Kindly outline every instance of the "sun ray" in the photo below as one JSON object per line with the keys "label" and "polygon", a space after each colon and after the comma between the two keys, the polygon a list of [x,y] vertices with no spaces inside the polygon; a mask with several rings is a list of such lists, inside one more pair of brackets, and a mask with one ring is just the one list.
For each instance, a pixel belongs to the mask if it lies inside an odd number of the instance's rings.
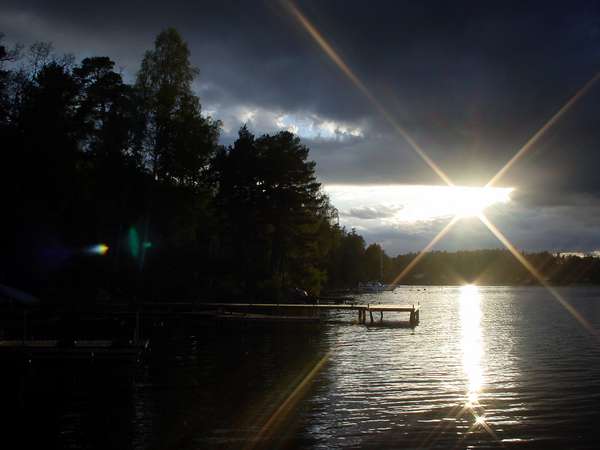
{"label": "sun ray", "polygon": [[[455,185],[445,173],[427,154],[410,135],[395,119],[371,92],[363,82],[350,68],[309,20],[290,0],[280,0],[283,4],[323,51],[353,84],[369,101],[381,115],[392,127],[413,149],[430,168],[449,186]],[[591,88],[600,78],[599,71],[545,123],[486,184],[485,188],[492,187],[537,143],[539,139],[561,119]],[[598,331],[567,301],[551,286],[547,283],[543,276],[537,271],[484,214],[480,212],[478,216],[481,221],[510,252],[559,303],[588,331],[597,338],[600,338]],[[413,269],[429,250],[445,236],[460,218],[457,214],[450,221],[417,255],[393,280],[392,285],[396,285]],[[281,415],[285,415],[290,408],[306,380],[304,380],[290,395],[267,422],[259,434],[261,436],[268,432]],[[484,417],[477,417],[469,432],[478,426],[482,427],[486,432],[497,440],[497,435],[486,422]],[[306,378],[312,379],[314,372],[319,370],[324,362],[322,359]],[[430,434],[426,440],[434,437]],[[461,411],[461,415],[467,411]]]}
{"label": "sun ray", "polygon": [[320,372],[328,360],[331,352],[327,352],[324,356],[320,358],[312,368],[294,389],[285,399],[264,424],[256,436],[248,442],[244,449],[250,450],[269,439],[274,433],[277,428],[293,409],[301,398],[305,390],[318,373]]}
{"label": "sun ray", "polygon": [[600,338],[600,335],[596,329],[565,299],[545,280],[542,274],[537,271],[529,262],[512,244],[488,218],[482,213],[478,216],[481,221],[531,274],[541,285],[545,287],[556,300],[588,331],[597,338]]}
{"label": "sun ray", "polygon": [[475,420],[473,424],[468,428],[467,432],[463,435],[462,439],[459,440],[454,448],[458,449],[464,442],[469,434],[475,431],[479,426],[490,436],[498,443],[502,443],[498,436],[486,421],[484,416],[480,416],[474,415]]}
{"label": "sun ray", "polygon": [[459,216],[454,216],[448,223],[429,243],[426,247],[421,250],[400,273],[400,274],[395,277],[391,284],[393,286],[397,285],[416,265],[431,248],[440,240],[447,234],[454,225],[460,219]]}
{"label": "sun ray", "polygon": [[292,1],[288,0],[282,0],[282,3],[314,40],[324,52],[342,72],[369,101],[382,116],[393,128],[413,149],[421,158],[447,185],[452,186],[454,185],[450,178],[445,173],[427,154],[405,129],[400,125],[381,103],[371,92],[364,83],[351,69],[317,29]]}
{"label": "sun ray", "polygon": [[486,185],[486,187],[490,187],[497,183],[513,165],[527,153],[530,149],[567,111],[582,97],[587,93],[590,89],[600,78],[600,72],[598,72],[545,123],[526,143],[491,179]]}

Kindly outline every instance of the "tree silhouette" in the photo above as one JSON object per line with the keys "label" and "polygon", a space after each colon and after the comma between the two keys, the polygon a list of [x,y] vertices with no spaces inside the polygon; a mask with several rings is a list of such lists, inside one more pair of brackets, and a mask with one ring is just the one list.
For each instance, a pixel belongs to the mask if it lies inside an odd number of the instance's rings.
{"label": "tree silhouette", "polygon": [[[321,190],[308,149],[296,135],[286,132],[256,137],[246,126],[240,128],[237,140],[227,148],[218,145],[220,123],[202,115],[200,102],[191,89],[198,72],[191,64],[188,46],[173,28],[159,33],[153,49],[146,52],[135,85],[126,84],[109,57],[89,57],[76,64],[70,56],[57,57],[48,43],[35,43],[19,63],[20,47],[9,49],[0,44],[0,193],[4,214],[0,223],[0,283],[30,291],[48,301],[71,302],[73,307],[91,304],[99,298],[117,301],[218,298],[284,299],[290,288],[303,288],[316,295],[324,289],[353,288],[361,281],[380,280],[390,282],[416,257],[415,253],[389,257],[378,244],[369,244],[354,230],[348,231],[337,224],[337,213]],[[528,284],[536,281],[506,250],[485,250],[469,252],[429,252],[400,282],[410,284],[454,284],[474,281],[483,284]],[[524,255],[553,284],[600,283],[600,259],[540,253]],[[110,249],[102,258],[87,250],[101,242]]]}
{"label": "tree silhouette", "polygon": [[144,134],[145,149],[147,160],[156,179],[188,185],[196,185],[202,182],[204,170],[213,154],[218,140],[220,123],[201,115],[199,99],[193,94],[191,85],[199,70],[191,65],[189,58],[190,53],[187,45],[175,29],[169,28],[159,34],[156,39],[154,49],[146,52],[137,76],[136,87],[140,95],[146,118],[146,126]]}
{"label": "tree silhouette", "polygon": [[218,187],[216,202],[222,214],[223,235],[222,240],[229,243],[231,250],[239,252],[240,260],[239,268],[241,277],[250,289],[256,289],[256,283],[274,291],[287,286],[301,286],[318,292],[325,279],[325,275],[320,263],[323,245],[319,238],[319,232],[324,223],[329,227],[328,201],[322,194],[314,173],[315,163],[308,160],[308,148],[301,143],[298,137],[286,132],[255,138],[246,127],[242,127],[237,140],[230,148],[221,150],[215,159],[213,167]]}

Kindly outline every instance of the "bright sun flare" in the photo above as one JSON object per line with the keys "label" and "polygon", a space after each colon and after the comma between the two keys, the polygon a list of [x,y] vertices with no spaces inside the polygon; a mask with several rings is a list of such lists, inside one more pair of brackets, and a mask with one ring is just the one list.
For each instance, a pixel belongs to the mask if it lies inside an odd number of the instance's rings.
{"label": "bright sun flare", "polygon": [[462,218],[467,217],[473,217],[479,215],[488,207],[497,203],[507,203],[510,199],[510,193],[513,189],[489,188],[458,188],[449,188],[450,190],[446,195],[449,203],[454,211],[454,215]]}
{"label": "bright sun flare", "polygon": [[466,405],[470,408],[474,408],[479,406],[479,397],[483,384],[483,372],[481,362],[483,351],[482,335],[480,326],[481,318],[481,298],[479,290],[476,285],[465,285],[460,288],[459,303],[460,322],[461,326],[463,357],[463,370],[466,377],[467,386],[466,393]]}
{"label": "bright sun flare", "polygon": [[375,220],[390,224],[401,223],[411,223],[449,217],[455,217],[464,218],[477,216],[492,205],[509,203],[512,188],[445,186],[403,185],[329,185],[324,187],[334,204],[338,207],[341,215],[354,221]]}
{"label": "bright sun flare", "polygon": [[477,296],[479,291],[476,285],[472,284],[469,284],[461,286],[460,290],[461,294],[461,298],[466,298],[468,302],[469,301],[475,297],[476,296]]}

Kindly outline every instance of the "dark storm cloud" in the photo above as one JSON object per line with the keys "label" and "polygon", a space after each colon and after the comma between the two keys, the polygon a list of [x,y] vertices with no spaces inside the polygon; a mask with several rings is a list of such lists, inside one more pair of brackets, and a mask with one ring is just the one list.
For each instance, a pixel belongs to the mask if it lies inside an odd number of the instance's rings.
{"label": "dark storm cloud", "polygon": [[[380,2],[370,6],[360,2],[335,1],[323,2],[301,2],[299,6],[385,106],[458,183],[482,184],[600,67],[600,16],[598,8],[586,1],[553,6],[545,2]],[[61,49],[81,54],[108,53],[133,74],[145,49],[151,46],[154,34],[168,26],[176,26],[190,43],[194,62],[202,69],[198,87],[206,105],[213,105],[217,114],[241,105],[282,112],[315,113],[332,120],[353,121],[370,120],[371,128],[354,160],[344,153],[341,160],[360,169],[367,178],[398,182],[404,175],[431,178],[424,163],[416,173],[410,148],[390,128],[362,96],[287,13],[281,2],[151,2],[11,1],[0,7],[4,31],[17,40],[50,39]],[[558,125],[552,142],[542,142],[533,150],[546,156],[522,162],[526,174],[531,167],[546,169],[565,164],[564,171],[547,184],[543,172],[532,178],[512,171],[504,182],[535,188],[598,191],[597,177],[587,169],[597,161],[593,151],[600,141],[594,118],[598,115],[599,94],[593,91],[572,113],[571,126]],[[313,152],[317,160],[331,158],[321,155],[318,144]],[[379,171],[381,165],[396,170]],[[373,164],[361,164],[366,159]]]}
{"label": "dark storm cloud", "polygon": [[[583,0],[557,4],[550,2],[431,2],[357,2],[337,1],[304,1],[296,3],[389,112],[458,184],[485,184],[535,132],[600,69],[600,6]],[[231,142],[240,123],[248,122],[258,134],[282,128],[277,118],[312,122],[311,135],[303,135],[312,152],[321,181],[340,183],[409,183],[428,184],[441,182],[302,29],[280,2],[106,1],[102,2],[5,0],[0,5],[0,28],[10,41],[52,40],[59,51],[75,52],[78,56],[108,54],[133,78],[145,50],[151,47],[155,35],[167,26],[175,26],[189,43],[194,62],[202,73],[195,86],[206,109],[225,122],[224,143]],[[600,83],[596,85],[516,165],[499,184],[516,187],[514,202],[532,211],[544,206],[559,223],[567,223],[556,214],[562,207],[581,208],[577,200],[583,195],[592,209],[600,192],[600,178],[597,173],[600,162]],[[330,122],[361,130],[360,134],[323,139],[314,133]],[[581,230],[582,241],[592,245],[591,233]]]}
{"label": "dark storm cloud", "polygon": [[437,184],[440,180],[431,170],[424,168],[424,164],[405,141],[393,134],[377,134],[373,133],[364,138],[349,139],[344,141],[306,141],[312,150],[311,154],[317,163],[317,171],[321,179],[325,180],[330,183],[371,184]]}
{"label": "dark storm cloud", "polygon": [[[21,20],[22,24],[17,30],[6,20],[1,24],[14,39],[31,42],[31,38],[52,40],[62,49],[83,53],[93,53],[99,48],[118,59],[127,61],[128,70],[135,71],[145,49],[151,47],[155,35],[167,26],[175,26],[189,43],[193,60],[201,70],[201,81],[214,85],[216,90],[207,89],[207,100],[218,101],[224,96],[239,102],[294,110],[299,109],[334,111],[341,117],[355,115],[356,107],[352,105],[353,95],[331,88],[339,83],[339,75],[323,64],[320,54],[307,45],[301,33],[277,3],[251,2],[191,2],[175,0],[167,3],[147,1],[123,2],[107,1],[102,3],[67,1],[46,2],[24,1],[4,3],[0,13],[18,27]],[[327,91],[328,95],[319,95]]]}

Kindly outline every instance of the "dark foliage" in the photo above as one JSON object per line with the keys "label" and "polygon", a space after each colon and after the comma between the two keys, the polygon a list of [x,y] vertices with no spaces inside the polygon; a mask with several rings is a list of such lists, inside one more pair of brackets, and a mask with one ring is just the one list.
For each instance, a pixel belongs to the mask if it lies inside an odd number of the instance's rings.
{"label": "dark foliage", "polygon": [[[198,72],[190,63],[188,46],[175,30],[170,28],[157,36],[154,48],[145,54],[135,85],[126,84],[108,57],[91,57],[75,65],[72,58],[54,56],[50,44],[36,43],[26,52],[0,45],[0,187],[3,212],[0,224],[0,283],[32,292],[46,300],[84,306],[95,302],[216,298],[279,299],[298,286],[316,295],[324,288],[347,288],[368,280],[392,281],[416,255],[387,256],[378,244],[367,246],[361,236],[336,225],[337,213],[321,190],[307,148],[296,135],[286,132],[256,137],[244,126],[229,149],[218,146],[220,122],[202,114],[200,102],[190,87]],[[424,284],[473,282],[496,284],[532,283],[530,275],[506,251],[489,251],[428,254],[402,282]],[[546,253],[526,256],[553,283],[599,282],[600,276],[599,260],[594,258],[559,257]],[[104,257],[91,251],[97,243],[109,246]]]}
{"label": "dark foliage", "polygon": [[[0,47],[0,138],[2,143],[0,188],[5,212],[1,225],[0,283],[18,287],[54,301],[84,304],[96,301],[118,301],[258,295],[278,297],[289,287],[301,286],[317,293],[326,281],[325,263],[332,229],[329,204],[314,176],[314,163],[308,160],[308,150],[297,137],[287,132],[255,139],[246,128],[240,131],[240,139],[229,149],[218,148],[220,122],[201,114],[200,102],[190,87],[198,72],[190,63],[188,46],[174,29],[168,29],[158,35],[154,48],[145,54],[135,85],[126,84],[108,57],[91,57],[73,65],[72,58],[54,56],[50,44],[38,43],[30,47],[27,60],[18,65],[18,51]],[[108,245],[107,255],[94,254],[94,245]]]}
{"label": "dark foliage", "polygon": [[[428,253],[401,282],[408,284],[454,284],[475,283],[483,285],[525,285],[538,283],[534,276],[506,249],[448,252],[443,251]],[[523,253],[524,257],[532,264],[548,283],[558,285],[587,284],[600,283],[600,258],[590,256],[586,257],[571,255],[558,255],[547,252]],[[417,254],[408,254],[390,258],[384,257],[385,277],[390,281],[407,266]]]}

